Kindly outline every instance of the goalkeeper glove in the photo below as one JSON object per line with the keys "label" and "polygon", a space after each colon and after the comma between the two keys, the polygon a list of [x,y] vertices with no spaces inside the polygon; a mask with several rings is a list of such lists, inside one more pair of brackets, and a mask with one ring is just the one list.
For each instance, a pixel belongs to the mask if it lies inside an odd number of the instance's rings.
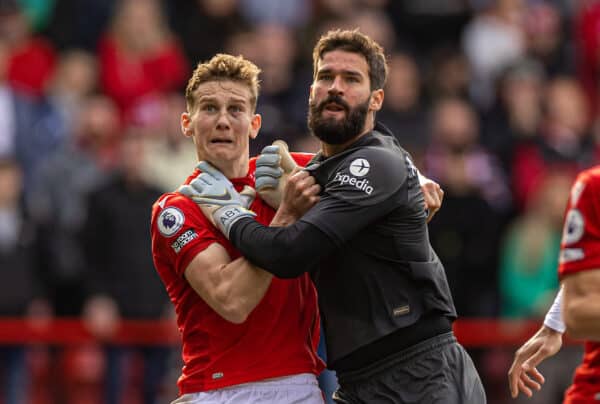
{"label": "goalkeeper glove", "polygon": [[278,209],[281,203],[283,192],[289,176],[293,172],[297,165],[289,153],[287,144],[282,140],[277,140],[272,143],[274,144],[264,147],[256,161],[255,182],[256,189],[261,198],[274,209]]}
{"label": "goalkeeper glove", "polygon": [[202,161],[196,166],[202,173],[188,184],[180,187],[178,192],[192,199],[200,208],[205,216],[228,238],[231,227],[235,222],[244,217],[252,217],[257,215],[248,209],[255,195],[255,190],[248,186],[245,186],[241,193],[238,193],[231,182],[219,171],[208,162]]}

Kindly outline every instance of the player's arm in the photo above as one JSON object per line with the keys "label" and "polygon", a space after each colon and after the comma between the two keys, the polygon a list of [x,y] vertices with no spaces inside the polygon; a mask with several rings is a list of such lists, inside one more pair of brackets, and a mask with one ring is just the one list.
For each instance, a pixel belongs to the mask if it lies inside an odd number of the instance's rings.
{"label": "player's arm", "polygon": [[508,375],[509,387],[512,397],[516,398],[520,391],[530,398],[533,394],[533,389],[540,390],[542,385],[545,381],[543,375],[538,371],[537,367],[543,360],[556,354],[560,349],[562,345],[562,336],[565,329],[561,312],[563,290],[561,289],[557,295],[553,304],[546,315],[543,325],[527,342],[516,351],[513,362],[509,370]]}
{"label": "player's arm", "polygon": [[567,331],[572,338],[600,341],[600,269],[594,269],[572,273],[563,278],[564,297],[563,316]]}
{"label": "player's arm", "polygon": [[239,258],[232,261],[224,247],[217,243],[213,243],[207,248],[195,256],[186,268],[184,273],[187,280],[192,287],[212,309],[225,319],[233,323],[243,323],[248,316],[261,300],[269,287],[272,279],[272,275],[256,267],[243,258]]}
{"label": "player's arm", "polygon": [[[281,140],[277,140],[272,143],[274,144],[264,147],[257,159],[256,166],[256,189],[263,200],[275,209],[279,208],[287,182],[297,166],[289,152],[287,144]],[[427,221],[429,222],[441,207],[443,199],[444,192],[438,183],[424,176],[421,172],[417,170],[419,182],[428,214]]]}

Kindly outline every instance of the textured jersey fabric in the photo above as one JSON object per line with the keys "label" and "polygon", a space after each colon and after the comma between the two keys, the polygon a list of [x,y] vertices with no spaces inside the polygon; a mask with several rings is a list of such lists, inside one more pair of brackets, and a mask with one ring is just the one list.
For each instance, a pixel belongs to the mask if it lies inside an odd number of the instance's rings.
{"label": "textured jersey fabric", "polygon": [[[184,364],[178,383],[181,394],[198,392],[270,378],[302,373],[318,374],[324,367],[316,353],[319,336],[319,318],[317,308],[316,292],[308,275],[289,280],[274,278],[264,297],[243,324],[234,324],[224,319],[208,306],[186,281],[184,271],[194,257],[213,243],[218,243],[226,249],[232,259],[239,257],[239,253],[205,217],[193,201],[177,193],[167,193],[160,197],[153,207],[151,228],[153,257],[156,268],[176,309],[178,326],[182,336],[182,353]],[[269,224],[275,212],[257,197],[250,208],[257,214],[257,218],[261,223]],[[250,174],[244,178],[231,180],[239,191],[245,185],[254,185],[254,161],[251,161]],[[310,155],[294,155],[299,164],[305,164]],[[199,174],[197,170],[187,179],[186,184]]]}

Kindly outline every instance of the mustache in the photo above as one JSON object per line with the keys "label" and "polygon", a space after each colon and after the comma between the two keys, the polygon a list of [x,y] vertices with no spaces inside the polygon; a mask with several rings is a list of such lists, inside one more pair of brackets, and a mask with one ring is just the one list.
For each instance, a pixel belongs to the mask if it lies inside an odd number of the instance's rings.
{"label": "mustache", "polygon": [[341,106],[345,109],[346,112],[350,110],[350,107],[339,95],[335,94],[334,95],[330,95],[324,100],[320,103],[318,104],[317,109],[318,112],[322,112],[327,104],[331,103],[335,103]]}

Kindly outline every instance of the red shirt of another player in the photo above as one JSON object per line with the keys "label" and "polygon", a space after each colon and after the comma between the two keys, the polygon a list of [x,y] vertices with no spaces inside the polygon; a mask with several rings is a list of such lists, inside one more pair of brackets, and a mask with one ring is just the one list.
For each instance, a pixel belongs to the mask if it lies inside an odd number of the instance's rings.
{"label": "red shirt of another player", "polygon": [[[184,365],[178,383],[181,394],[205,391],[238,384],[302,373],[319,374],[324,366],[316,353],[319,338],[320,320],[318,313],[316,291],[308,275],[293,279],[279,279],[274,277],[264,297],[243,324],[234,324],[224,319],[209,307],[187,282],[183,272],[195,256],[213,243],[219,243],[225,248],[233,260],[240,256],[226,238],[204,216],[199,208],[192,200],[177,193],[166,193],[153,206],[151,228],[153,257],[155,266],[164,284],[176,311],[179,330],[182,335],[182,354]],[[274,215],[274,210],[257,197],[251,206],[259,222],[268,225]],[[248,177],[232,180],[236,189],[241,190],[244,185],[254,186],[255,161],[252,159]],[[294,157],[300,165],[306,164],[311,156],[295,153]],[[197,169],[186,181],[187,184],[200,173]]]}
{"label": "red shirt of another player", "polygon": [[[561,279],[577,272],[591,270],[600,270],[600,165],[581,173],[572,188],[566,214],[561,249],[559,272]],[[572,404],[595,402],[600,394],[600,343],[587,341],[585,345],[585,352],[583,363],[576,369],[573,385],[566,391],[564,404]]]}

